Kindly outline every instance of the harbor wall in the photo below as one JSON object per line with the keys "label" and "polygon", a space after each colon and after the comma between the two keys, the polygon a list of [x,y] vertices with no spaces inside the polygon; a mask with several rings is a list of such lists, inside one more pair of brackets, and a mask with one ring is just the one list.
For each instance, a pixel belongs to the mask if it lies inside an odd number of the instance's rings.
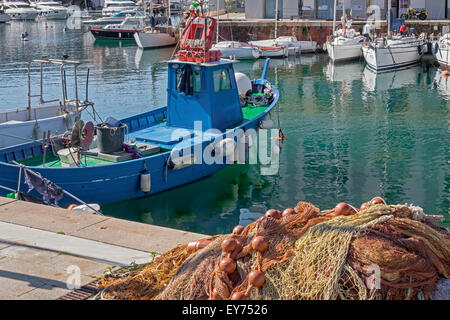
{"label": "harbor wall", "polygon": [[[275,31],[274,20],[261,19],[259,20],[244,20],[220,21],[220,36],[221,40],[233,40],[247,42],[247,41],[256,40],[270,39],[275,37]],[[298,40],[309,40],[316,41],[320,45],[325,44],[327,37],[331,34],[333,22],[326,20],[282,20],[278,22],[278,36],[289,36],[295,34]],[[449,20],[443,20],[413,21],[411,20],[406,22],[406,27],[414,27],[418,34],[424,32],[427,34],[433,34],[437,35],[442,32],[442,26],[449,26]],[[386,34],[387,30],[386,21],[379,21],[380,28],[376,29],[378,34]],[[354,21],[353,28],[361,32],[366,21]]]}

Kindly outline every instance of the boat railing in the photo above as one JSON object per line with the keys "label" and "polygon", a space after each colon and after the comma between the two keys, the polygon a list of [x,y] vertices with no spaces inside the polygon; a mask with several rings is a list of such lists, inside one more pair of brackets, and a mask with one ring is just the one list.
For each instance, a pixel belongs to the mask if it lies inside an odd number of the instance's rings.
{"label": "boat railing", "polygon": [[[41,59],[35,59],[28,62],[28,120],[32,120],[32,98],[39,97],[39,102],[41,104],[59,101],[61,106],[61,113],[80,112],[89,106],[93,106],[93,103],[88,100],[88,90],[89,68],[86,77],[86,96],[84,101],[79,99],[77,69],[81,63],[79,61],[63,59],[47,59],[43,58]],[[44,100],[44,64],[60,65],[61,90],[62,92],[61,98],[49,100]],[[32,94],[31,85],[31,67],[33,63],[40,63],[40,90],[39,94]],[[66,73],[65,66],[73,66],[73,71],[74,91],[75,97],[71,99],[68,98],[67,89]]]}

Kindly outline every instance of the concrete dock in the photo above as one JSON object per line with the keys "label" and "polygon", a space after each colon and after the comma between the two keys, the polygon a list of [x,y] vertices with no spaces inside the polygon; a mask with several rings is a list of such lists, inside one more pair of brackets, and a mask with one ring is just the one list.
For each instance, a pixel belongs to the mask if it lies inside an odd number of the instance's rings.
{"label": "concrete dock", "polygon": [[207,237],[204,235],[92,214],[66,210],[0,197],[0,299],[56,299],[74,290],[77,285],[84,286],[103,274],[107,267],[118,266],[129,266],[132,262],[139,263],[151,262],[153,252],[162,253],[181,243],[185,243]]}

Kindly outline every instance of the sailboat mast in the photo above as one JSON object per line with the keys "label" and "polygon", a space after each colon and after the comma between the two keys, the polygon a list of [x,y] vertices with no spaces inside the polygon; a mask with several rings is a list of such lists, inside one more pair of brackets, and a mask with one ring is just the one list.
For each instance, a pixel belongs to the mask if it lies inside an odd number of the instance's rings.
{"label": "sailboat mast", "polygon": [[388,29],[388,36],[392,35],[391,34],[391,5],[392,7],[391,2],[391,0],[388,0],[388,23],[387,21]]}
{"label": "sailboat mast", "polygon": [[275,8],[275,39],[277,38],[277,34],[278,22],[278,0],[275,0],[276,3]]}
{"label": "sailboat mast", "polygon": [[333,21],[333,25],[332,36],[334,36],[336,28],[336,14],[337,0],[334,0],[334,6]]}
{"label": "sailboat mast", "polygon": [[219,41],[219,0],[217,0],[216,7],[217,24],[216,37],[216,43],[220,42]]}
{"label": "sailboat mast", "polygon": [[171,6],[170,8],[171,4],[171,2],[172,1],[168,0],[168,16],[170,19],[171,15]]}

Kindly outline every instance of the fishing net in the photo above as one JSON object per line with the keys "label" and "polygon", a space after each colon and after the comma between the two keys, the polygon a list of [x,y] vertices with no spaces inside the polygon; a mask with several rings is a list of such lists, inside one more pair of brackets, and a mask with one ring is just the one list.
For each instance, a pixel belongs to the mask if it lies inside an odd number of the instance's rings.
{"label": "fishing net", "polygon": [[[359,299],[430,299],[439,279],[450,278],[450,242],[449,231],[436,223],[437,216],[426,216],[419,207],[403,205],[390,206],[382,204],[373,205],[354,214],[336,216],[332,210],[322,212],[312,204],[300,201],[295,208],[295,214],[276,217],[266,216],[247,226],[239,233],[213,237],[207,246],[194,252],[188,250],[188,245],[179,246],[160,256],[142,270],[120,279],[103,279],[102,285],[107,287],[102,295],[107,298],[124,299],[236,299],[240,296],[249,299]],[[268,250],[261,252],[252,248],[252,240],[261,235],[269,243]],[[235,271],[228,273],[219,266],[226,256],[236,262]],[[253,269],[262,272],[265,283],[257,285],[249,275]],[[225,253],[222,247],[223,240],[233,238],[237,246],[231,251]]]}

